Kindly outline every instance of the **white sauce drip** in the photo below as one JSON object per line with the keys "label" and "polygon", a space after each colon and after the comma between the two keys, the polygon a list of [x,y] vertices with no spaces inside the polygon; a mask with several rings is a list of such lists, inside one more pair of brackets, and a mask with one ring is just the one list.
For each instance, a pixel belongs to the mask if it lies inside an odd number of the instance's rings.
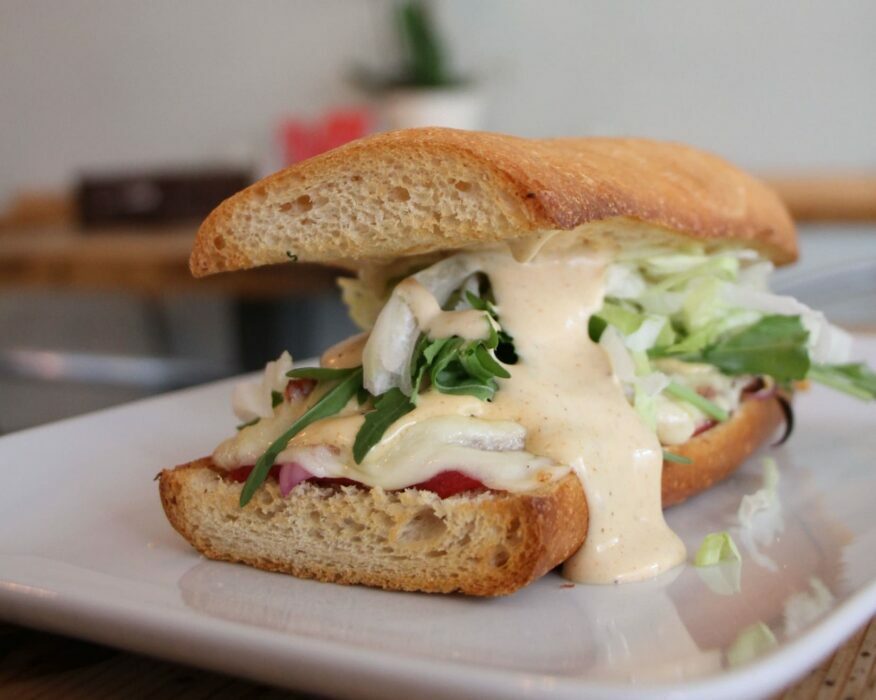
{"label": "white sauce drip", "polygon": [[[484,270],[491,282],[502,327],[513,336],[519,362],[509,368],[511,379],[501,379],[493,402],[424,391],[416,409],[393,425],[360,465],[354,464],[349,451],[362,420],[354,401],[339,416],[314,423],[294,437],[277,462],[294,461],[320,445],[332,445],[339,455],[336,461],[319,458],[320,476],[346,476],[373,486],[399,488],[425,480],[446,469],[458,468],[491,487],[523,492],[574,470],[582,482],[588,503],[589,521],[586,543],[564,566],[563,575],[578,582],[613,583],[647,579],[681,563],[685,557],[684,545],[665,523],[661,506],[662,450],[658,439],[629,404],[603,350],[589,339],[588,320],[602,306],[606,261],[591,253],[550,257],[543,254],[521,264],[505,250],[462,253],[474,269]],[[470,339],[485,338],[489,330],[483,312],[444,312],[426,288],[410,278],[398,286],[422,330],[437,338],[455,334]],[[269,442],[295,419],[284,406],[275,418],[264,419],[222,444],[213,457],[224,468],[253,463]],[[361,359],[363,337],[325,353],[326,366],[352,366]],[[455,436],[480,432],[496,442],[485,446]],[[524,260],[536,250],[517,251]]]}
{"label": "white sauce drip", "polygon": [[458,336],[466,340],[480,340],[489,337],[490,323],[486,314],[482,311],[472,309],[456,311],[443,311],[435,297],[421,284],[413,278],[407,278],[397,286],[396,291],[408,306],[416,319],[419,329],[431,339]]}
{"label": "white sauce drip", "polygon": [[491,281],[502,327],[512,335],[520,361],[510,368],[512,378],[500,381],[500,388],[486,415],[515,421],[527,428],[527,449],[573,468],[582,482],[588,503],[589,523],[586,544],[564,565],[564,576],[579,582],[604,583],[640,580],[651,577],[684,561],[684,546],[664,521],[661,505],[662,450],[656,435],[647,428],[627,401],[604,352],[588,337],[588,320],[602,305],[605,262],[589,257],[536,260],[521,265],[503,253],[481,253],[482,268]]}

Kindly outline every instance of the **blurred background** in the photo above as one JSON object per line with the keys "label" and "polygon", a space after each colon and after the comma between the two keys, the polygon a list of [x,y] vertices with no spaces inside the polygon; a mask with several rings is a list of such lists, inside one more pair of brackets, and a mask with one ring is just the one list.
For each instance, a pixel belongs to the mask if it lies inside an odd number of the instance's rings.
{"label": "blurred background", "polygon": [[[778,284],[798,288],[832,266],[876,260],[876,3],[868,0],[612,3],[583,0],[441,0],[407,3],[385,0],[150,0],[0,0],[0,430],[6,432],[260,366],[286,346],[300,359],[353,331],[337,298],[332,271],[298,265],[192,281],[185,262],[198,221],[219,201],[259,176],[367,133],[393,127],[434,124],[494,130],[526,136],[635,135],[684,141],[720,154],[774,183],[801,225],[804,259],[795,271],[783,272]],[[876,300],[871,268],[859,274],[859,293]]]}

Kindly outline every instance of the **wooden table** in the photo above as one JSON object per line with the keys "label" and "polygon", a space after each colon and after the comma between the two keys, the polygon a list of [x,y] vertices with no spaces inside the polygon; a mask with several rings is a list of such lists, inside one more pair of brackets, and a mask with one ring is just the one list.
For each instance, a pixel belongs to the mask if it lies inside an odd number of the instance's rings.
{"label": "wooden table", "polygon": [[[117,290],[143,294],[225,292],[239,297],[274,298],[329,289],[337,272],[313,265],[285,265],[194,280],[188,272],[187,261],[196,229],[195,225],[155,228],[141,226],[82,232],[73,223],[72,202],[58,195],[25,199],[17,214],[0,218],[0,287]],[[779,194],[798,223],[821,221],[876,221],[876,173],[841,173],[787,174],[763,174],[763,179]]]}
{"label": "wooden table", "polygon": [[[133,697],[170,696],[187,700],[203,698],[235,700],[239,698],[313,698],[307,695],[288,692],[253,683],[124,652],[85,642],[11,626],[0,626],[0,699],[13,698],[29,699],[63,697],[71,700],[99,698],[127,700]],[[838,700],[876,698],[876,619],[861,629],[833,655],[793,686],[774,697],[786,700]]]}
{"label": "wooden table", "polygon": [[71,225],[0,229],[0,288],[81,290],[119,292],[150,296],[186,293],[220,293],[247,299],[272,299],[306,295],[334,288],[337,270],[308,264],[274,266],[198,279],[192,277],[188,268],[188,259],[196,229],[192,225],[160,228],[121,228],[84,232]]}

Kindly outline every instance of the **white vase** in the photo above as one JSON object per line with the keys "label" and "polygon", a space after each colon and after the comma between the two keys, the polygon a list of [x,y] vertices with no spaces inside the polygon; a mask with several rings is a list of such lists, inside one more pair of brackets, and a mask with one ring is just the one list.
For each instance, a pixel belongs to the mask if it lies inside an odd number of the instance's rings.
{"label": "white vase", "polygon": [[484,102],[483,95],[473,88],[459,87],[461,88],[416,88],[392,90],[382,96],[379,108],[385,127],[389,129],[397,129],[430,126],[439,126],[463,129],[478,129],[483,127]]}

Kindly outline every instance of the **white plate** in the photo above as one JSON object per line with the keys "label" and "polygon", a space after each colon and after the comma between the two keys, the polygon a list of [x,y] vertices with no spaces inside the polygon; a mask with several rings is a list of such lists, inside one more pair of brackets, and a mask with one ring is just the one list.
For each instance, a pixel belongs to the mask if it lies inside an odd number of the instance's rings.
{"label": "white plate", "polygon": [[[740,593],[725,596],[712,589],[720,585],[688,565],[647,583],[604,587],[568,586],[554,573],[513,596],[495,601],[395,593],[303,581],[200,558],[170,527],[162,514],[153,477],[160,468],[206,454],[233,426],[228,407],[230,382],[221,382],[19,433],[0,439],[0,461],[5,487],[0,494],[0,618],[289,687],[348,697],[375,697],[409,692],[420,697],[572,698],[685,697],[736,698],[769,694],[795,679],[876,612],[876,408],[816,387],[798,400],[797,431],[789,444],[773,452],[781,466],[782,532],[756,556],[744,549]],[[705,533],[730,527],[741,497],[760,486],[760,460],[752,460],[735,476],[706,495],[671,510],[668,519],[693,552]],[[732,668],[725,653],[743,629],[760,622],[771,628],[778,645],[758,659]],[[876,336],[861,341],[858,349],[876,365]],[[759,525],[761,536],[778,521],[768,519]]]}

